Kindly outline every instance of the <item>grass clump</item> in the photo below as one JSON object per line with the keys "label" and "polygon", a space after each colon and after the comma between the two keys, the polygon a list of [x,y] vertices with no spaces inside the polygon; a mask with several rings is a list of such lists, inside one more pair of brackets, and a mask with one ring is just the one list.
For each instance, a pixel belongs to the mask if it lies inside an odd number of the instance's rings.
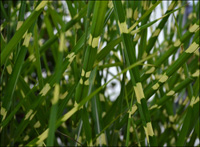
{"label": "grass clump", "polygon": [[194,9],[189,15],[185,12],[189,5],[184,1],[172,1],[168,2],[156,1],[29,1],[1,1],[1,79],[0,83],[1,99],[1,122],[0,126],[2,146],[13,146],[18,145],[27,146],[31,145],[42,146],[161,146],[190,146],[199,145],[199,34],[199,2],[193,2],[190,6]]}

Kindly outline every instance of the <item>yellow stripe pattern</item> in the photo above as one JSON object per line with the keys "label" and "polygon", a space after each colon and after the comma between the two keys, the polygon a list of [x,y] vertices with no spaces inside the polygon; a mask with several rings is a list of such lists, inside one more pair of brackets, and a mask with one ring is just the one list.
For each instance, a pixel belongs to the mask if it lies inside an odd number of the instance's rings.
{"label": "yellow stripe pattern", "polygon": [[68,58],[70,63],[71,63],[76,56],[74,52],[73,52],[69,54],[68,54],[66,58]]}
{"label": "yellow stripe pattern", "polygon": [[47,93],[51,88],[48,82],[43,88],[39,94],[43,96],[45,96]]}
{"label": "yellow stripe pattern", "polygon": [[191,32],[195,32],[199,27],[199,25],[195,24],[189,28],[190,33]]}
{"label": "yellow stripe pattern", "polygon": [[125,21],[122,23],[121,24],[118,20],[118,23],[121,35],[123,33],[128,33],[128,31],[126,21]]}
{"label": "yellow stripe pattern", "polygon": [[5,108],[1,107],[1,111],[0,114],[3,116],[2,121],[5,119],[7,112]]}
{"label": "yellow stripe pattern", "polygon": [[54,96],[51,102],[52,102],[53,105],[57,103],[59,99],[59,94],[60,88],[59,84],[56,83],[55,86],[54,92]]}
{"label": "yellow stripe pattern", "polygon": [[151,36],[154,37],[158,36],[161,30],[160,29],[156,29],[153,35]]}
{"label": "yellow stripe pattern", "polygon": [[28,33],[25,38],[23,44],[26,48],[27,47],[29,46],[30,39],[32,35],[32,33]]}
{"label": "yellow stripe pattern", "polygon": [[198,50],[199,46],[196,42],[193,42],[185,52],[188,53],[193,53],[197,48]]}
{"label": "yellow stripe pattern", "polygon": [[93,38],[94,37],[90,34],[89,40],[88,43],[91,47],[92,45],[92,48],[96,48],[98,45],[99,40],[100,36]]}
{"label": "yellow stripe pattern", "polygon": [[159,82],[164,83],[168,78],[168,76],[166,74],[165,72],[159,80]]}
{"label": "yellow stripe pattern", "polygon": [[35,11],[39,11],[41,9],[46,5],[47,5],[48,1],[43,1],[36,7]]}
{"label": "yellow stripe pattern", "polygon": [[30,109],[26,115],[25,114],[25,119],[23,120],[26,120],[30,117],[33,112],[32,108],[31,111]]}
{"label": "yellow stripe pattern", "polygon": [[147,127],[144,127],[145,133],[147,137],[147,141],[149,144],[149,136],[153,136],[154,134],[151,122],[148,122],[147,125]]}
{"label": "yellow stripe pattern", "polygon": [[136,94],[137,101],[140,105],[141,103],[141,99],[144,98],[143,87],[142,89],[142,84],[140,82],[135,85],[137,86],[134,86],[134,90]]}

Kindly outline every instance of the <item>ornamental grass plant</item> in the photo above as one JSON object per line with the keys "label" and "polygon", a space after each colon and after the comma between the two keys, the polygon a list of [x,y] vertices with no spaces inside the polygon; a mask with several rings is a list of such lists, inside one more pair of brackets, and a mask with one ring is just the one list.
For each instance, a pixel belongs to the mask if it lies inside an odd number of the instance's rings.
{"label": "ornamental grass plant", "polygon": [[199,1],[155,1],[95,1],[91,0],[73,1],[29,1],[20,0],[16,1],[0,1],[1,13],[1,44],[1,64],[0,85],[1,101],[0,126],[1,146],[200,146],[199,126],[200,122],[199,107],[199,65],[200,61],[199,42]]}

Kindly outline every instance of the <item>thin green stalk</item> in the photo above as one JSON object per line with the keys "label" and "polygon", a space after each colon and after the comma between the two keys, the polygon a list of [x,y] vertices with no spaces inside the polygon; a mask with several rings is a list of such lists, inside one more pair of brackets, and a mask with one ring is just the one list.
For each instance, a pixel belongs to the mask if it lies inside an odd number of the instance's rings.
{"label": "thin green stalk", "polygon": [[60,70],[62,66],[63,55],[64,49],[65,37],[63,32],[61,32],[60,39],[60,41],[58,53],[58,60],[56,64],[55,75],[55,79],[56,77],[55,82],[56,80],[54,91],[54,95],[51,101],[52,102],[51,113],[50,111],[49,128],[47,142],[47,146],[53,146],[54,144],[55,133],[56,127],[55,125],[57,118],[58,105],[59,99],[60,88],[60,84],[59,82],[62,75],[62,71]]}

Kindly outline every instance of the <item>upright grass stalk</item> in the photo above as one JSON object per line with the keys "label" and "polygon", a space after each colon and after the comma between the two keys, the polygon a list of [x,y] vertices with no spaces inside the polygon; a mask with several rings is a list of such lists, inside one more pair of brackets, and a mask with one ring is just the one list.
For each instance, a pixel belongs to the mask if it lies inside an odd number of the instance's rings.
{"label": "upright grass stalk", "polygon": [[[143,125],[146,135],[148,143],[152,144],[151,145],[157,145],[153,131],[152,125],[151,123],[150,116],[145,98],[143,92],[142,84],[141,84],[140,80],[138,67],[135,68],[133,68],[130,72],[131,76],[131,80],[134,87],[135,95],[137,99],[137,105],[139,109],[140,114],[143,119],[142,118]],[[132,51],[133,47],[133,45],[130,39],[130,36],[129,36],[126,21],[124,16],[121,2],[117,2],[113,1],[116,12],[118,16],[118,23],[122,37],[123,41],[123,45],[125,48],[125,54],[126,62],[129,64],[127,65],[132,64],[137,60],[134,53],[136,52]],[[131,119],[131,109],[130,112],[129,119]],[[128,140],[126,143],[126,146],[128,146]],[[128,131],[130,126],[129,124]],[[126,137],[129,137],[129,133],[128,136]],[[130,125],[130,120],[129,123]]]}
{"label": "upright grass stalk", "polygon": [[[83,64],[83,68],[82,68],[80,81],[77,87],[75,95],[75,99],[77,104],[85,97],[87,96],[89,86],[89,79],[90,75],[95,59],[97,53],[97,49],[100,37],[100,34],[102,30],[103,26],[102,20],[103,22],[104,20],[107,6],[107,2],[98,2],[98,0],[95,4],[94,12],[94,16],[92,21],[92,25],[91,32],[89,39],[88,44],[89,45],[86,50],[84,59]],[[83,123],[88,125],[85,126],[86,139],[87,137],[88,144],[92,145],[91,134],[91,132],[87,130],[90,129],[88,120],[90,118],[86,115],[84,115],[85,114],[87,114],[85,108],[82,109],[84,109],[83,112]],[[88,119],[85,119],[86,116]]]}

